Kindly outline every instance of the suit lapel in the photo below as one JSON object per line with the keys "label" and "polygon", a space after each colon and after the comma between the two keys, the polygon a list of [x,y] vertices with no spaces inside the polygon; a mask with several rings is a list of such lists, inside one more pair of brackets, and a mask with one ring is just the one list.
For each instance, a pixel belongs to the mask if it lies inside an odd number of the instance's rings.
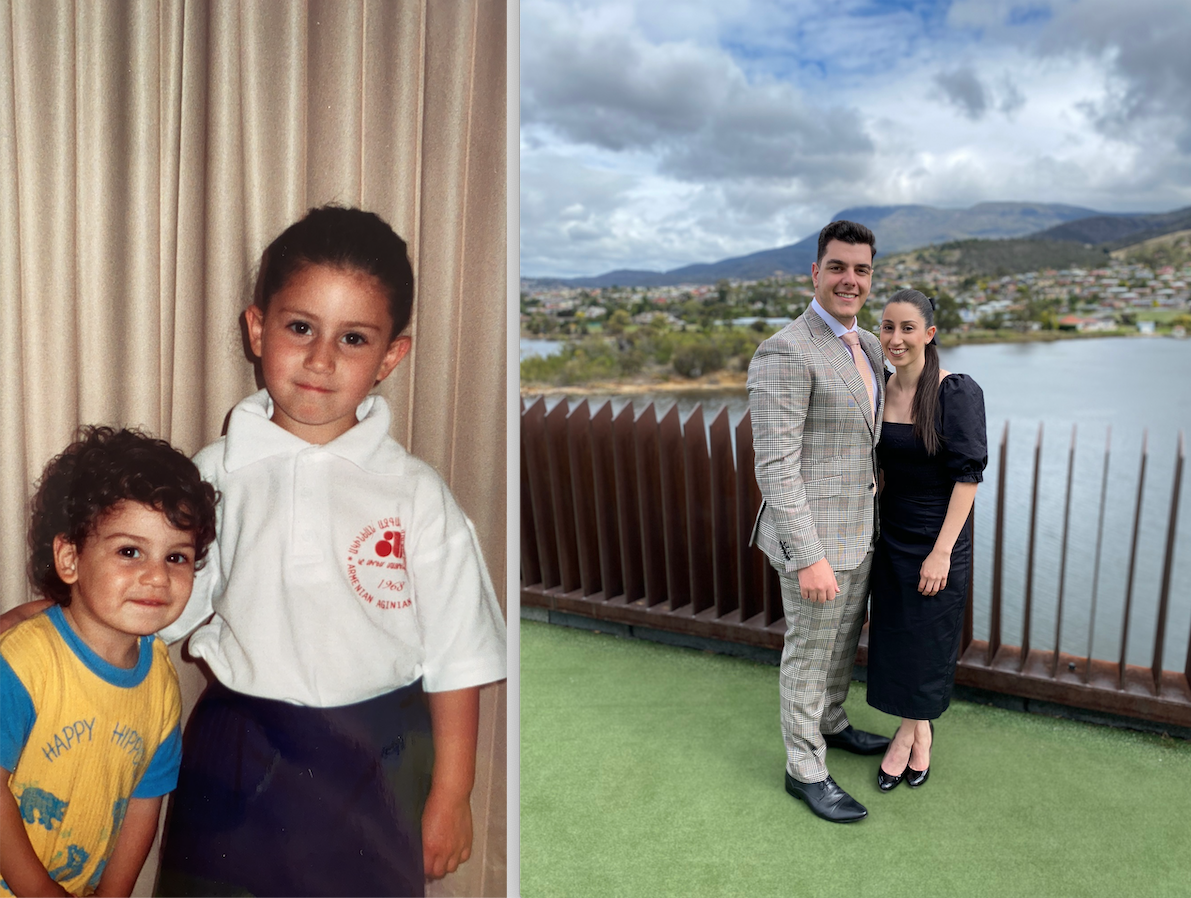
{"label": "suit lapel", "polygon": [[[866,387],[850,352],[842,341],[813,309],[808,309],[805,313],[813,340],[823,353],[826,359],[837,372],[851,393],[875,439],[876,430]],[[878,385],[878,400],[882,394]]]}
{"label": "suit lapel", "polygon": [[[885,363],[883,351],[878,340],[874,338],[868,341],[862,336],[861,343],[872,365],[876,380],[877,392],[876,415],[876,422],[882,420],[885,397]],[[874,440],[879,432],[878,427],[874,432]]]}

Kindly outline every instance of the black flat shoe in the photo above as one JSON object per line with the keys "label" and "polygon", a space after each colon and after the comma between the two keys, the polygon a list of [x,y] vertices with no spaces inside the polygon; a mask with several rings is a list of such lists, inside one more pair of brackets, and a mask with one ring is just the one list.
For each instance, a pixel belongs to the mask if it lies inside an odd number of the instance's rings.
{"label": "black flat shoe", "polygon": [[849,725],[844,730],[834,734],[823,734],[826,746],[830,748],[840,748],[855,754],[868,755],[883,753],[890,743],[890,739],[880,735],[858,730]]}
{"label": "black flat shoe", "polygon": [[882,768],[878,768],[877,780],[879,789],[883,792],[887,792],[891,790],[901,783],[909,770],[908,766],[901,774],[895,775],[887,774]]}
{"label": "black flat shoe", "polygon": [[790,795],[807,803],[813,813],[825,820],[840,823],[854,822],[864,818],[867,814],[866,808],[854,799],[834,782],[830,776],[818,783],[804,783],[794,778],[786,771],[785,778],[785,788]]}
{"label": "black flat shoe", "polygon": [[[907,765],[905,773],[906,782],[909,787],[914,788],[920,787],[927,781],[930,771],[929,765],[925,770],[921,771],[915,770]],[[933,753],[933,744],[934,730],[933,721],[929,723],[932,736],[932,744],[931,749]]]}

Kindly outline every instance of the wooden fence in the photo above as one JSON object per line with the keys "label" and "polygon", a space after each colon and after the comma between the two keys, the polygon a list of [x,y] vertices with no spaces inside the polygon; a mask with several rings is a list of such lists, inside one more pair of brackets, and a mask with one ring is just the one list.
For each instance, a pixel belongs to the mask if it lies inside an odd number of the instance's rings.
{"label": "wooden fence", "polygon": [[[777,573],[748,540],[761,495],[754,479],[751,423],[747,412],[732,433],[726,408],[707,427],[698,405],[682,425],[676,406],[658,420],[652,403],[636,416],[630,403],[615,416],[608,402],[592,413],[585,400],[571,411],[563,400],[548,412],[543,398],[521,409],[521,604],[625,624],[774,649],[782,647],[785,624]],[[1002,611],[1007,427],[999,441],[989,640],[973,639],[972,577],[956,679],[959,684],[1022,697],[1182,726],[1191,726],[1191,646],[1181,670],[1164,669],[1163,657],[1185,451],[1183,436],[1179,435],[1151,666],[1125,664],[1147,455],[1143,442],[1119,660],[1092,658],[1095,585],[1088,613],[1089,650],[1083,657],[1059,651],[1074,448],[1069,455],[1054,650],[1031,649],[1034,554],[1041,459],[1041,429],[1035,450],[1022,645],[1005,645],[1002,640]],[[856,660],[867,662],[867,624]],[[1103,533],[1104,502],[1101,498],[1099,535]]]}

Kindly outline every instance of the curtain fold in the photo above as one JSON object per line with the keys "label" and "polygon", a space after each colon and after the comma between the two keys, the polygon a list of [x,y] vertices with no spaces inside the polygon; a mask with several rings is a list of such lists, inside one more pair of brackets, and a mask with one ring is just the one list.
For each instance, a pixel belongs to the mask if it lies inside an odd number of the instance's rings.
{"label": "curtain fold", "polygon": [[[191,454],[220,434],[232,405],[257,387],[241,324],[260,254],[270,240],[312,206],[335,202],[376,210],[407,241],[416,276],[412,355],[380,389],[394,409],[393,436],[440,471],[476,525],[494,582],[505,604],[506,128],[506,10],[501,2],[150,0],[116,3],[4,0],[0,4],[0,510],[0,605],[6,609],[26,599],[24,530],[33,481],[83,423],[141,426]],[[473,859],[430,893],[500,895],[505,891],[505,685],[483,689]],[[188,712],[203,683],[192,666],[180,664]],[[137,889],[149,895],[155,852]]]}

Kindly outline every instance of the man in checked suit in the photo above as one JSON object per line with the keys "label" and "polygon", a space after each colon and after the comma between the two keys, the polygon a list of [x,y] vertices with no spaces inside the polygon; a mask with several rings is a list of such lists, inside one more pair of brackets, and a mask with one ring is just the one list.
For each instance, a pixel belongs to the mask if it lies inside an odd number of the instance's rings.
{"label": "man in checked suit", "polygon": [[883,354],[877,337],[856,328],[856,316],[870,292],[876,238],[865,225],[837,220],[820,231],[817,260],[811,267],[815,298],[803,315],[760,345],[749,366],[748,384],[757,480],[763,500],[751,538],[779,572],[787,628],[780,669],[781,723],[787,754],[786,789],[823,819],[848,823],[866,817],[866,809],[836,784],[825,767],[827,746],[864,754],[882,753],[890,739],[852,728],[843,709],[867,599],[876,523],[876,454],[884,395]]}

